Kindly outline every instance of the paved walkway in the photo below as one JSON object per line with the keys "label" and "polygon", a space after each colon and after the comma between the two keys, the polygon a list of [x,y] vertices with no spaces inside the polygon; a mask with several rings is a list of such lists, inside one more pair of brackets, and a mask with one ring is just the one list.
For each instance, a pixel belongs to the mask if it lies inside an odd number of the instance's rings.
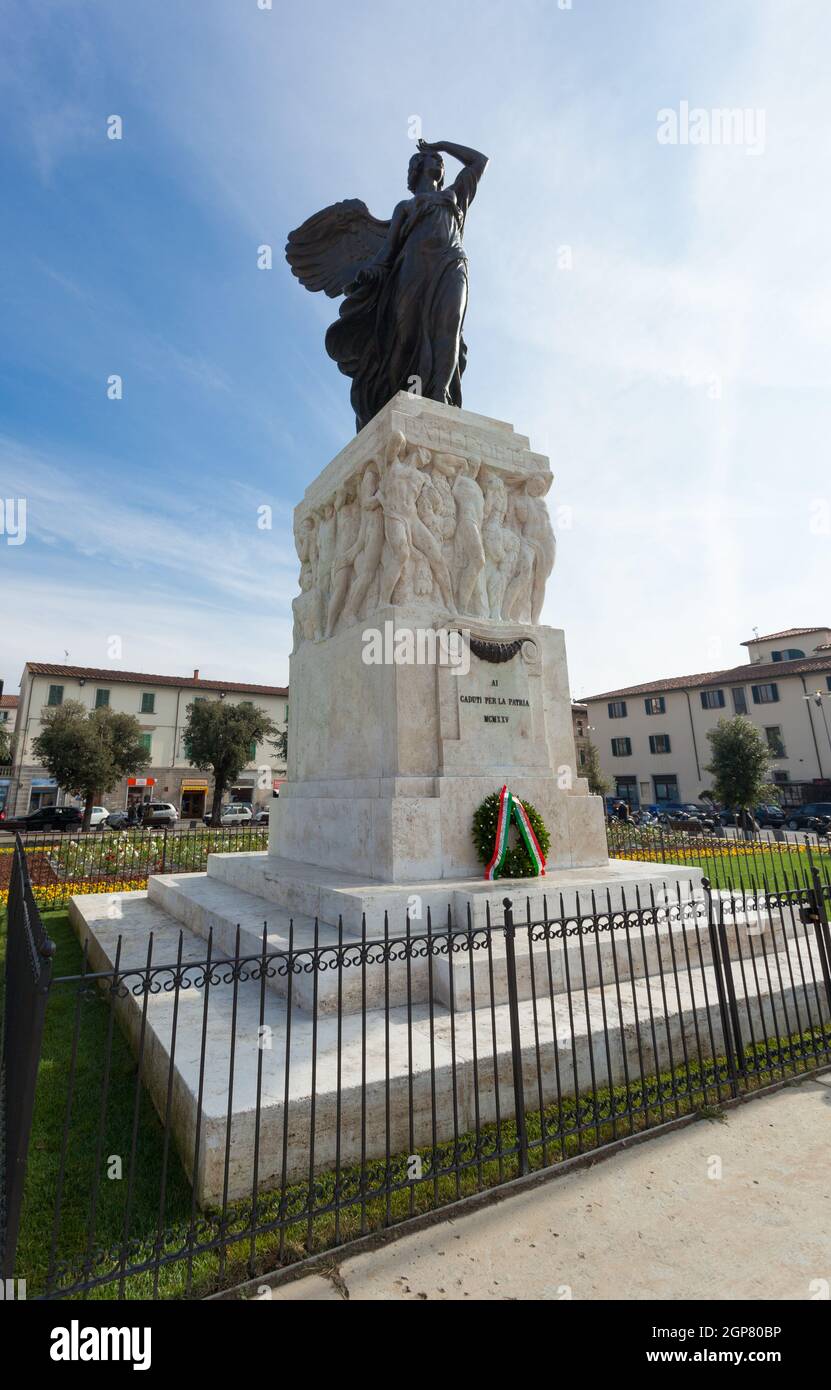
{"label": "paved walkway", "polygon": [[281,1301],[332,1299],[368,1300],[657,1299],[750,1299],[803,1300],[817,1297],[823,1280],[831,1283],[831,1192],[829,1154],[831,1139],[831,1076],[808,1081],[730,1110],[723,1121],[702,1121],[477,1212],[402,1238],[378,1250],[332,1264],[328,1277],[311,1275],[271,1291],[271,1298]]}

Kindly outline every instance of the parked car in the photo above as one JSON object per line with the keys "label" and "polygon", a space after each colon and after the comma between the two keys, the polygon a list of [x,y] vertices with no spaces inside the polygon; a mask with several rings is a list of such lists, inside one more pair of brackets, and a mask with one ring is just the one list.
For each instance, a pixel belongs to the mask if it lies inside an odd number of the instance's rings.
{"label": "parked car", "polygon": [[[723,809],[718,813],[718,817],[722,825],[727,826],[736,826],[741,827],[743,823],[743,812],[739,809]],[[760,823],[755,813],[747,811],[746,813],[746,823],[745,828],[754,831],[759,829]]]}
{"label": "parked car", "polygon": [[781,807],[773,804],[767,804],[754,807],[754,815],[760,826],[764,828],[781,828],[785,822],[786,816]]}
{"label": "parked car", "polygon": [[817,802],[813,803],[806,803],[797,808],[789,808],[786,821],[787,828],[791,830],[816,830],[815,822],[819,819],[821,823],[826,818],[831,818],[831,802]]}
{"label": "parked car", "polygon": [[174,826],[178,820],[178,813],[174,804],[158,801],[153,801],[143,804],[140,824],[143,826]]}
{"label": "parked car", "polygon": [[[249,824],[253,821],[252,807],[246,803],[230,803],[221,810],[220,824],[224,826],[245,824]],[[212,817],[212,812],[207,812],[204,818],[205,824],[210,825]]]}
{"label": "parked car", "polygon": [[[108,819],[110,813],[107,808],[100,806],[93,806],[90,821],[90,828],[95,829],[103,829]],[[83,809],[81,809],[81,814],[83,819]]]}
{"label": "parked car", "polygon": [[269,825],[269,808],[263,808],[261,807],[254,812],[252,818],[252,824],[263,825]]}
{"label": "parked car", "polygon": [[716,829],[718,819],[710,804],[683,803],[676,807],[671,805],[669,809],[662,809],[658,816],[659,823],[664,827],[687,831],[694,834],[704,831],[712,832]]}
{"label": "parked car", "polygon": [[104,825],[104,829],[109,830],[123,830],[128,828],[131,822],[127,810],[111,810]]}
{"label": "parked car", "polygon": [[3,830],[27,832],[31,831],[80,829],[83,819],[83,813],[76,806],[67,806],[48,805],[39,808],[24,815],[5,819],[2,823]]}

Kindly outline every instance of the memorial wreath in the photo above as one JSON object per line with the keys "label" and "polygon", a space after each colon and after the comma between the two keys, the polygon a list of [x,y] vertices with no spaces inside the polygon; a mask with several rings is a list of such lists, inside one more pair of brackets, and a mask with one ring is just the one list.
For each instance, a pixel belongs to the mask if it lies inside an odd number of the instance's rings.
{"label": "memorial wreath", "polygon": [[[544,822],[534,806],[512,795],[506,785],[498,792],[494,792],[485,798],[474,813],[472,825],[473,839],[480,861],[486,865],[485,879],[531,877],[544,874],[550,838]],[[518,839],[514,845],[509,845],[509,833],[512,821],[517,825]]]}

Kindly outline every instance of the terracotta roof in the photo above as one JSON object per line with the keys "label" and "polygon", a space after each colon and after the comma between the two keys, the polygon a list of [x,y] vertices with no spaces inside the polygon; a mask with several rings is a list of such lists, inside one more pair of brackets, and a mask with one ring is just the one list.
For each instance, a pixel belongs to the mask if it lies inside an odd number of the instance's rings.
{"label": "terracotta roof", "polygon": [[17,708],[19,703],[19,697],[16,695],[2,695],[0,698],[0,708]]}
{"label": "terracotta roof", "polygon": [[27,662],[26,666],[30,674],[104,681],[114,683],[155,684],[175,687],[282,696],[288,696],[288,688],[181,676],[169,676],[125,671],[114,669],[88,668],[47,663]]}
{"label": "terracotta roof", "polygon": [[783,639],[812,633],[828,631],[830,627],[826,626],[814,627],[793,628],[770,634],[758,637],[754,637],[741,643],[741,645],[748,645],[751,643]]}
{"label": "terracotta roof", "polygon": [[587,703],[631,695],[657,693],[701,687],[726,685],[751,681],[755,683],[772,678],[815,672],[831,672],[831,652],[828,656],[783,662],[751,663],[723,670],[695,674],[648,682],[605,692],[585,698]]}
{"label": "terracotta roof", "polygon": [[588,714],[587,704],[581,702],[571,701],[571,707],[573,712]]}

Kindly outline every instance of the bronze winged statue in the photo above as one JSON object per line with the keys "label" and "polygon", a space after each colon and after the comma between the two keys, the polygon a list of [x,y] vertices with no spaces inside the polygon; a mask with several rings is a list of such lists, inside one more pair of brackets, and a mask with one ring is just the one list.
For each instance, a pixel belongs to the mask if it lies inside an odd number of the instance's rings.
{"label": "bronze winged statue", "polygon": [[[467,260],[462,241],[466,215],[488,161],[482,153],[454,143],[420,141],[409,163],[408,187],[412,196],[399,202],[389,222],[374,218],[360,199],[343,200],[312,216],[288,237],[285,254],[294,275],[311,291],[323,290],[330,297],[345,295],[338,318],[326,332],[325,347],[342,372],[352,379],[351,397],[358,431],[399,391],[406,390],[458,407],[462,404],[461,379],[467,356],[462,331],[468,296]],[[452,184],[445,188],[443,153],[460,162],[463,166]]]}

